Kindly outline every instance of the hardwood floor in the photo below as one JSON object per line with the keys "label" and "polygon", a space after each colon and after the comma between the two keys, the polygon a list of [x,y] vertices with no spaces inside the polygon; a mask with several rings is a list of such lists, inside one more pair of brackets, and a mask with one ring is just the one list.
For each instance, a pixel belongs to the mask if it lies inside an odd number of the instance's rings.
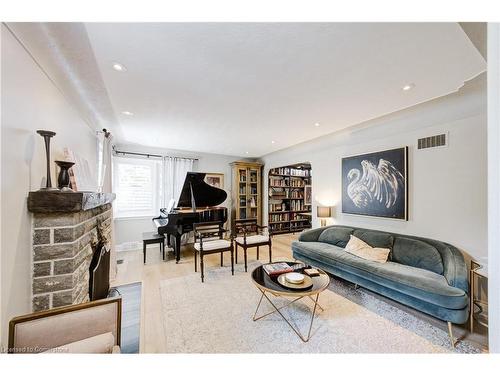
{"label": "hardwood floor", "polygon": [[[140,353],[165,353],[166,347],[163,325],[160,291],[159,286],[161,280],[189,275],[194,273],[194,254],[191,245],[183,246],[181,250],[181,261],[177,265],[172,253],[168,251],[167,261],[162,260],[158,245],[148,245],[146,264],[144,266],[142,249],[120,252],[116,255],[118,260],[124,261],[118,265],[117,278],[112,282],[113,286],[142,281],[142,304]],[[286,234],[273,237],[273,260],[280,258],[292,259],[290,247],[291,242],[297,239],[298,235]],[[205,268],[220,267],[220,254],[214,254],[205,257]],[[260,259],[265,261],[268,256],[267,248],[261,248]],[[248,250],[248,257],[250,261],[256,258],[256,249]],[[243,254],[240,247],[239,262],[235,267],[243,267]],[[229,264],[230,256],[226,253],[224,257],[225,264]]]}

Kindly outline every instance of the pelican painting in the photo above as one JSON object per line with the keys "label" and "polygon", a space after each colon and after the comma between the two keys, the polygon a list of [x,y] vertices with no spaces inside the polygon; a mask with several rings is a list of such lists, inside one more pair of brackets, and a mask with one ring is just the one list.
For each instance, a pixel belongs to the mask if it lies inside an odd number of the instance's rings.
{"label": "pelican painting", "polygon": [[402,219],[407,219],[407,147],[351,157],[342,159],[342,180],[343,186],[342,211],[346,213]]}

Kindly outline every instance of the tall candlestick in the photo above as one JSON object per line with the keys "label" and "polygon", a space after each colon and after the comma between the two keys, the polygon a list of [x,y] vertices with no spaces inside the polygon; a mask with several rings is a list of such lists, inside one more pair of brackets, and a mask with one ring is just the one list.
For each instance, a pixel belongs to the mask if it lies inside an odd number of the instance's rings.
{"label": "tall candlestick", "polygon": [[37,133],[43,137],[44,138],[46,153],[46,165],[47,171],[46,184],[45,188],[41,188],[40,190],[58,190],[57,188],[53,188],[52,186],[50,168],[50,138],[51,138],[56,135],[56,133],[51,131],[43,130],[37,130]]}

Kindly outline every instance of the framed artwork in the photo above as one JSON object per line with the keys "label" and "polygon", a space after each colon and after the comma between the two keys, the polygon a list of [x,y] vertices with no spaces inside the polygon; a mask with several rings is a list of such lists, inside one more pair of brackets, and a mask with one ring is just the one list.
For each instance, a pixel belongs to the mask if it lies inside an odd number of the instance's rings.
{"label": "framed artwork", "polygon": [[224,174],[220,173],[206,173],[204,181],[211,186],[222,189],[224,189]]}
{"label": "framed artwork", "polygon": [[408,146],[395,149],[342,158],[342,213],[408,220]]}
{"label": "framed artwork", "polygon": [[310,185],[305,185],[304,190],[304,205],[311,205],[312,203],[312,186]]}

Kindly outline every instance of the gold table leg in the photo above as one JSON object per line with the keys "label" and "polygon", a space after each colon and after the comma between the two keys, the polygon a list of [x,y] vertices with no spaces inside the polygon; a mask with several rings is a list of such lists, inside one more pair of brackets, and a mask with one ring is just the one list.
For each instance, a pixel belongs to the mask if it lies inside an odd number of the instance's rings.
{"label": "gold table leg", "polygon": [[[258,320],[277,312],[303,342],[308,342],[311,336],[311,332],[316,312],[316,308],[319,307],[323,311],[325,310],[319,305],[318,301],[319,297],[319,293],[317,293],[315,299],[310,296],[309,297],[314,303],[314,305],[309,326],[308,333],[306,337],[303,336],[300,331],[294,327],[286,317],[279,311],[286,307],[303,298],[303,296],[294,299],[290,301],[285,305],[278,308],[271,300],[264,291],[261,291],[262,294],[256,309],[253,317],[253,321]],[[262,301],[264,296],[274,309],[274,310],[258,317],[256,316]]]}

